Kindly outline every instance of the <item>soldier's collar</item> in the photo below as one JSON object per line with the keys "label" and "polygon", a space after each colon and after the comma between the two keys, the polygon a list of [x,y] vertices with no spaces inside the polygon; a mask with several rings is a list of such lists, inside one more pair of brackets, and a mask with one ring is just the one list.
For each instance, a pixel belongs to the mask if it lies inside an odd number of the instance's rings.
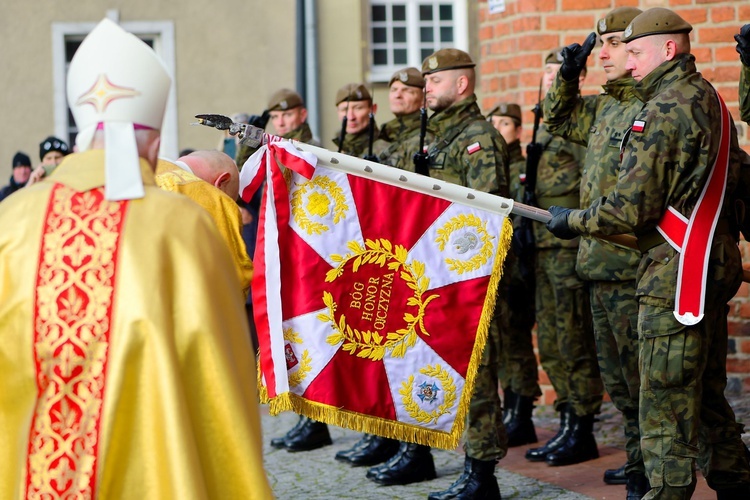
{"label": "soldier's collar", "polygon": [[675,81],[686,75],[696,73],[695,58],[692,54],[678,54],[673,60],[664,62],[655,69],[634,86],[633,91],[636,96],[643,102],[647,102],[654,96],[670,85]]}

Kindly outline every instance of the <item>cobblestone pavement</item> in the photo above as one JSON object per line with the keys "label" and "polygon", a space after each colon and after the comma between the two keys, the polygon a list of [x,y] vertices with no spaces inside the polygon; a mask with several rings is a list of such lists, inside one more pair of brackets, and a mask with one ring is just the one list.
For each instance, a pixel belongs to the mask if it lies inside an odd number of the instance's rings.
{"label": "cobblestone pavement", "polygon": [[[384,487],[378,485],[365,478],[366,468],[353,468],[335,460],[334,456],[337,451],[349,448],[359,439],[360,435],[352,431],[329,425],[334,445],[309,452],[293,453],[272,448],[269,443],[271,437],[280,436],[295,424],[298,417],[292,413],[285,413],[271,418],[265,406],[261,408],[262,416],[265,467],[272,487],[277,498],[284,500],[379,499],[425,499],[430,492],[446,489],[459,475],[463,467],[463,455],[458,452],[432,449],[438,478],[434,480],[405,486]],[[501,461],[496,471],[503,499],[574,500],[591,498],[556,486],[504,470]],[[609,403],[605,403],[595,428],[596,437],[600,446],[624,448],[620,413]],[[559,419],[550,406],[535,408],[534,419],[537,427],[553,429]],[[729,399],[739,419],[750,427],[750,394]],[[750,433],[743,434],[746,443],[750,445]]]}

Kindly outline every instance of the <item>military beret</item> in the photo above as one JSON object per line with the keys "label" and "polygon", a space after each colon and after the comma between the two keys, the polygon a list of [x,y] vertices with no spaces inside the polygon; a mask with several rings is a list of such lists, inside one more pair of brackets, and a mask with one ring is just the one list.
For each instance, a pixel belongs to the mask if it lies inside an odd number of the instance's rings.
{"label": "military beret", "polygon": [[52,151],[60,152],[63,156],[67,155],[70,151],[68,146],[64,141],[53,136],[50,136],[40,143],[39,148],[40,148],[39,152],[40,160],[43,159],[46,154]]}
{"label": "military beret", "polygon": [[425,87],[425,81],[421,73],[417,68],[409,67],[394,73],[389,82],[389,87],[397,80],[408,86],[423,88]]}
{"label": "military beret", "polygon": [[651,8],[636,16],[626,28],[623,35],[622,42],[629,42],[642,37],[661,34],[667,34],[688,33],[692,31],[692,26],[673,11],[665,8]]}
{"label": "military beret", "polygon": [[272,95],[268,103],[267,110],[270,111],[281,111],[298,107],[305,106],[302,97],[296,92],[290,89],[283,88]]}
{"label": "military beret", "polygon": [[14,156],[12,162],[12,168],[21,167],[31,167],[31,161],[29,156],[24,153],[19,151]]}
{"label": "military beret", "polygon": [[363,84],[351,83],[346,85],[345,85],[337,91],[336,98],[336,105],[338,106],[341,102],[348,101],[368,101],[372,102],[372,98],[366,87]]}
{"label": "military beret", "polygon": [[562,64],[563,60],[562,51],[565,47],[558,47],[549,53],[545,59],[545,64]]}
{"label": "military beret", "polygon": [[422,75],[425,75],[447,70],[463,68],[472,68],[476,66],[469,54],[458,49],[450,48],[445,48],[437,51],[425,58],[422,64]]}
{"label": "military beret", "polygon": [[640,9],[632,7],[620,7],[612,10],[601,19],[599,21],[597,25],[597,31],[599,35],[602,35],[610,33],[624,31],[626,28],[634,18],[643,12]]}
{"label": "military beret", "polygon": [[509,117],[516,121],[519,125],[522,123],[522,114],[521,109],[519,105],[514,103],[500,103],[492,114],[494,116],[500,116]]}

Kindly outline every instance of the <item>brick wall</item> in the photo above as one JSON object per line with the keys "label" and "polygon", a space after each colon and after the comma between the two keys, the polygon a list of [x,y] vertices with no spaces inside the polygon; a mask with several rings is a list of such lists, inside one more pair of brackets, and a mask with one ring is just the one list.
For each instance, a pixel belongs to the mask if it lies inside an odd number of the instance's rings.
{"label": "brick wall", "polygon": [[[666,7],[676,11],[695,27],[691,35],[692,51],[696,58],[699,71],[719,90],[734,116],[738,117],[738,84],[740,65],[733,36],[744,23],[750,22],[750,2],[742,0],[507,0],[505,13],[489,14],[487,0],[478,0],[478,65],[480,76],[480,105],[485,112],[501,101],[517,102],[524,111],[524,143],[530,141],[533,118],[531,110],[536,102],[544,58],[552,48],[576,42],[581,43],[602,16],[615,7],[632,6],[641,8]],[[730,304],[728,363],[728,392],[737,393],[750,390],[750,288],[745,283]],[[588,61],[588,74],[583,94],[597,94],[606,78],[597,58],[595,49]],[[750,153],[750,132],[746,124],[738,121],[737,126],[741,145]],[[545,394],[541,401],[548,404],[554,400],[554,393],[545,374],[540,369],[540,378]],[[743,242],[742,249],[746,268],[750,268],[750,247]]]}

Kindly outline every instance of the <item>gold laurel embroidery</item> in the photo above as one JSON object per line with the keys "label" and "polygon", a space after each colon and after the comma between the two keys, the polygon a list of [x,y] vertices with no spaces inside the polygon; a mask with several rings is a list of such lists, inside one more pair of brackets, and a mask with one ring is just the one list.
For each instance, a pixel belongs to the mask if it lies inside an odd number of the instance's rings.
{"label": "gold laurel embroidery", "polygon": [[416,316],[410,313],[405,313],[403,318],[407,327],[386,333],[386,342],[382,344],[383,337],[379,332],[370,330],[360,331],[347,324],[345,315],[341,315],[337,324],[334,314],[338,306],[329,292],[324,292],[323,301],[328,309],[328,314],[321,313],[316,317],[321,321],[331,323],[334,333],[328,336],[326,340],[328,344],[334,346],[341,344],[342,350],[358,357],[375,361],[382,360],[387,353],[394,357],[404,357],[408,347],[414,346],[418,338],[417,325],[425,336],[429,336],[424,324],[425,307],[439,295],[435,294],[422,299],[429,287],[429,278],[425,276],[425,264],[415,260],[407,264],[408,252],[402,245],[393,246],[387,239],[371,240],[367,239],[363,248],[357,241],[350,241],[346,246],[353,252],[345,255],[331,254],[330,259],[339,264],[327,273],[325,281],[332,282],[343,274],[345,265],[353,258],[352,271],[356,273],[361,265],[368,264],[378,265],[382,268],[387,264],[389,271],[400,271],[400,277],[415,294],[407,299],[407,306],[417,306],[418,312]]}
{"label": "gold laurel embroidery", "polygon": [[[297,225],[309,235],[320,235],[330,229],[327,225],[310,219],[308,213],[318,216],[326,216],[330,211],[330,202],[333,201],[333,223],[336,224],[345,218],[349,209],[343,189],[326,176],[315,176],[310,180],[297,185],[297,189],[292,193],[290,202],[292,211],[292,215]],[[312,190],[317,188],[324,190],[331,198]],[[306,200],[308,204],[307,210],[304,205]],[[310,191],[312,191],[309,196],[304,196]]]}
{"label": "gold laurel embroidery", "polygon": [[114,285],[116,254],[125,203],[104,202],[102,189],[80,194],[62,186],[55,186],[42,238],[43,258],[39,266],[36,285],[35,322],[35,357],[38,363],[37,379],[40,389],[31,431],[27,460],[29,465],[26,494],[30,498],[92,498],[96,496],[94,481],[98,451],[98,436],[105,384],[105,368],[108,354],[110,318]]}
{"label": "gold laurel embroidery", "polygon": [[291,343],[301,344],[303,342],[301,338],[298,333],[291,328],[283,328],[283,339]]}
{"label": "gold laurel embroidery", "polygon": [[444,260],[448,266],[449,270],[454,271],[460,275],[464,273],[476,270],[491,260],[494,254],[494,237],[489,234],[486,228],[486,224],[477,216],[473,214],[461,214],[452,218],[441,228],[437,230],[437,237],[435,241],[438,245],[439,250],[442,252],[449,243],[450,237],[456,230],[468,227],[474,227],[479,234],[482,245],[481,249],[470,259],[466,260],[447,258]]}
{"label": "gold laurel embroidery", "polygon": [[289,387],[295,387],[299,385],[304,380],[311,369],[312,360],[307,349],[302,352],[302,358],[300,361],[299,368],[293,373],[288,374]]}
{"label": "gold laurel embroidery", "polygon": [[442,388],[444,392],[444,398],[443,403],[435,410],[428,412],[422,409],[419,405],[412,397],[412,390],[414,383],[414,375],[411,375],[407,381],[402,382],[402,387],[399,389],[405,409],[410,416],[419,422],[425,424],[436,423],[441,416],[449,413],[455,402],[456,398],[456,389],[452,378],[449,373],[438,364],[433,367],[430,365],[424,368],[420,369],[420,373],[435,378],[442,384]]}

